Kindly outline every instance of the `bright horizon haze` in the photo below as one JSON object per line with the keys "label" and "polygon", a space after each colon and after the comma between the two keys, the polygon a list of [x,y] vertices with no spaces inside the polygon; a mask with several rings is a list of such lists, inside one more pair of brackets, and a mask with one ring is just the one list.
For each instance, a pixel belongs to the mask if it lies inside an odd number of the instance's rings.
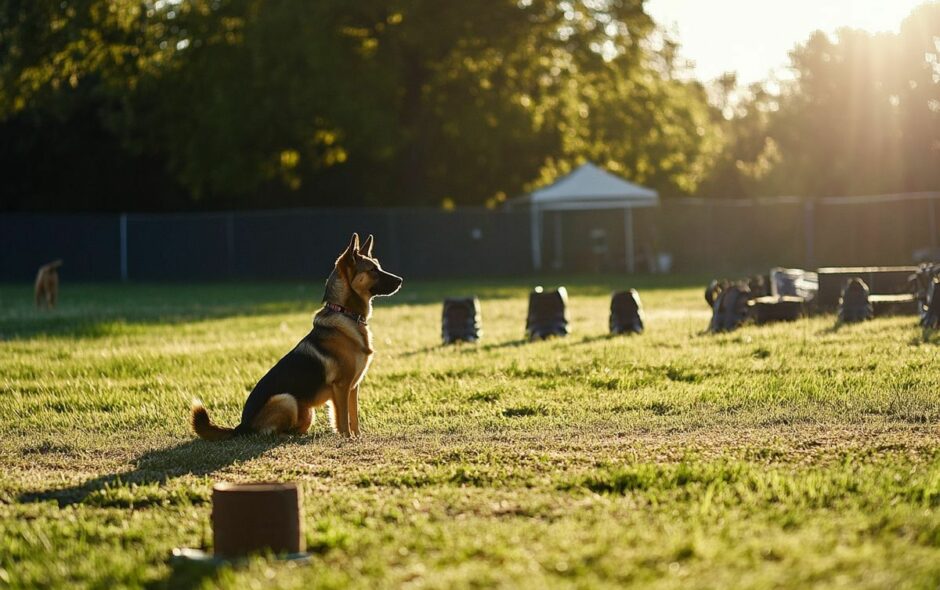
{"label": "bright horizon haze", "polygon": [[693,73],[703,81],[710,81],[727,72],[737,72],[739,82],[745,85],[768,78],[772,72],[784,73],[789,62],[788,54],[796,45],[805,41],[813,31],[818,30],[831,34],[844,27],[861,29],[871,32],[896,32],[904,19],[918,6],[929,2],[917,0],[792,0],[788,3],[747,0],[647,0],[646,11],[679,42],[681,55],[694,63]]}

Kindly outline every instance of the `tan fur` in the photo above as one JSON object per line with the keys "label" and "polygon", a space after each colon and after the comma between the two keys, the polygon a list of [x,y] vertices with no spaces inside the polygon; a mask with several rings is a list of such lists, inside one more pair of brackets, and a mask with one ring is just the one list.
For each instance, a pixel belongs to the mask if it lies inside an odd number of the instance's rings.
{"label": "tan fur", "polygon": [[34,286],[36,306],[40,308],[44,307],[55,308],[58,298],[59,285],[58,270],[62,263],[60,259],[40,267],[38,271]]}
{"label": "tan fur", "polygon": [[230,439],[234,436],[234,429],[219,427],[212,423],[204,406],[200,400],[195,399],[192,401],[191,418],[191,426],[200,438],[211,441],[218,441]]}
{"label": "tan fur", "polygon": [[328,380],[331,389],[330,393],[331,419],[334,429],[342,435],[346,436],[359,434],[358,410],[358,399],[351,402],[350,398],[358,395],[358,386],[364,378],[372,358],[371,337],[367,327],[361,326],[345,316],[330,316],[329,323],[337,329],[337,335],[325,342],[325,347],[330,350],[337,370],[333,378]]}
{"label": "tan fur", "polygon": [[288,432],[296,429],[298,424],[299,410],[296,398],[288,394],[280,394],[270,398],[255,418],[252,425],[256,431],[266,434]]}
{"label": "tan fur", "polygon": [[[374,280],[371,279],[368,274],[362,273],[358,273],[352,281],[352,288],[359,297],[367,301],[369,300],[369,296],[370,288],[374,285]],[[370,304],[369,303],[371,309],[371,302]]]}
{"label": "tan fur", "polygon": [[358,384],[352,388],[349,394],[348,404],[349,424],[350,431],[353,435],[358,437],[360,434],[358,416],[358,395],[359,387]]}
{"label": "tan fur", "polygon": [[304,404],[298,406],[298,420],[295,429],[297,433],[302,434],[307,432],[315,419],[314,408],[315,405],[302,405]]}

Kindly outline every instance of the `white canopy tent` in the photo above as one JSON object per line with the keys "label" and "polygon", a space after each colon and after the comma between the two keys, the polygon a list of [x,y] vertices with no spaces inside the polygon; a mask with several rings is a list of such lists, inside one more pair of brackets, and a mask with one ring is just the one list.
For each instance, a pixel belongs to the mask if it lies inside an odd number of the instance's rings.
{"label": "white canopy tent", "polygon": [[[625,258],[628,272],[635,272],[635,261],[632,208],[658,206],[658,193],[654,190],[626,181],[590,163],[586,163],[550,185],[535,191],[521,200],[529,204],[531,217],[532,266],[537,270],[542,269],[542,258],[543,212],[555,211],[622,209],[624,218]],[[555,228],[556,250],[560,250],[560,227]],[[555,222],[560,225],[560,215]]]}

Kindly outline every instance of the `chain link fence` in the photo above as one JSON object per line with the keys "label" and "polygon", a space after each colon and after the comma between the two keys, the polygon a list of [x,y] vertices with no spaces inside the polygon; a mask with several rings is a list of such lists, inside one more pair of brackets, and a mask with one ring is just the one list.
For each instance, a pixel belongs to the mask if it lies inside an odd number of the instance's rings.
{"label": "chain link fence", "polygon": [[[433,209],[300,209],[246,212],[102,215],[7,214],[0,216],[0,281],[28,281],[42,263],[58,258],[66,260],[61,274],[71,280],[106,281],[173,281],[282,279],[323,280],[352,231],[376,236],[376,253],[387,268],[412,278],[532,275],[531,219],[527,210],[460,209],[452,212]],[[749,272],[779,265],[799,267],[911,264],[917,256],[936,257],[939,249],[940,193],[816,199],[790,198],[756,199],[663,199],[661,206],[633,211],[633,247],[628,247],[623,215],[606,211],[570,211],[547,214],[543,240],[544,270],[569,273],[624,272],[631,254],[638,272],[658,270],[667,258],[673,271],[707,273]]]}

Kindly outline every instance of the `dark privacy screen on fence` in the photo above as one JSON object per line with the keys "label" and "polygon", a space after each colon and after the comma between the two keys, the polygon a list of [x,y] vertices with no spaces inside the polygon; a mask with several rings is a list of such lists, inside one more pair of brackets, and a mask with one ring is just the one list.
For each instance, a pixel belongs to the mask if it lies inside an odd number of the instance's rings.
{"label": "dark privacy screen on fence", "polygon": [[0,281],[30,281],[41,264],[56,258],[64,258],[63,277],[76,280],[121,280],[123,267],[129,280],[152,281],[177,280],[278,279],[323,280],[353,232],[375,235],[375,253],[388,269],[412,277],[502,276],[530,271],[529,216],[524,212],[409,210],[294,210],[256,212],[154,215],[137,214],[90,217],[82,216],[0,215]]}
{"label": "dark privacy screen on fence", "polygon": [[54,259],[62,258],[67,261],[68,268],[62,270],[63,277],[80,280],[117,280],[121,279],[119,216],[51,215],[19,215],[0,215],[0,280],[9,281],[33,280],[39,266]]}
{"label": "dark privacy screen on fence", "polygon": [[415,277],[452,277],[474,275],[505,275],[527,270],[529,265],[528,238],[528,217],[520,213],[495,213],[486,211],[446,212],[430,210],[387,211],[377,210],[295,210],[201,215],[127,216],[127,251],[128,278],[133,280],[202,279],[319,279],[328,275],[353,231],[376,236],[374,252],[388,269]]}
{"label": "dark privacy screen on fence", "polygon": [[[57,258],[65,259],[64,280],[135,280],[139,281],[261,279],[324,280],[353,231],[376,235],[375,253],[386,267],[411,279],[532,274],[531,219],[528,210],[346,209],[301,209],[293,210],[177,214],[79,215],[0,215],[0,281],[29,281],[41,264]],[[661,252],[671,255],[672,270],[711,273],[758,270],[778,266],[816,266],[910,264],[917,250],[937,249],[940,220],[940,194],[807,200],[796,198],[748,200],[664,199],[659,207],[637,209],[632,216],[636,270],[646,273]],[[628,251],[622,211],[544,212],[542,243],[544,270],[571,273],[624,271]]]}

